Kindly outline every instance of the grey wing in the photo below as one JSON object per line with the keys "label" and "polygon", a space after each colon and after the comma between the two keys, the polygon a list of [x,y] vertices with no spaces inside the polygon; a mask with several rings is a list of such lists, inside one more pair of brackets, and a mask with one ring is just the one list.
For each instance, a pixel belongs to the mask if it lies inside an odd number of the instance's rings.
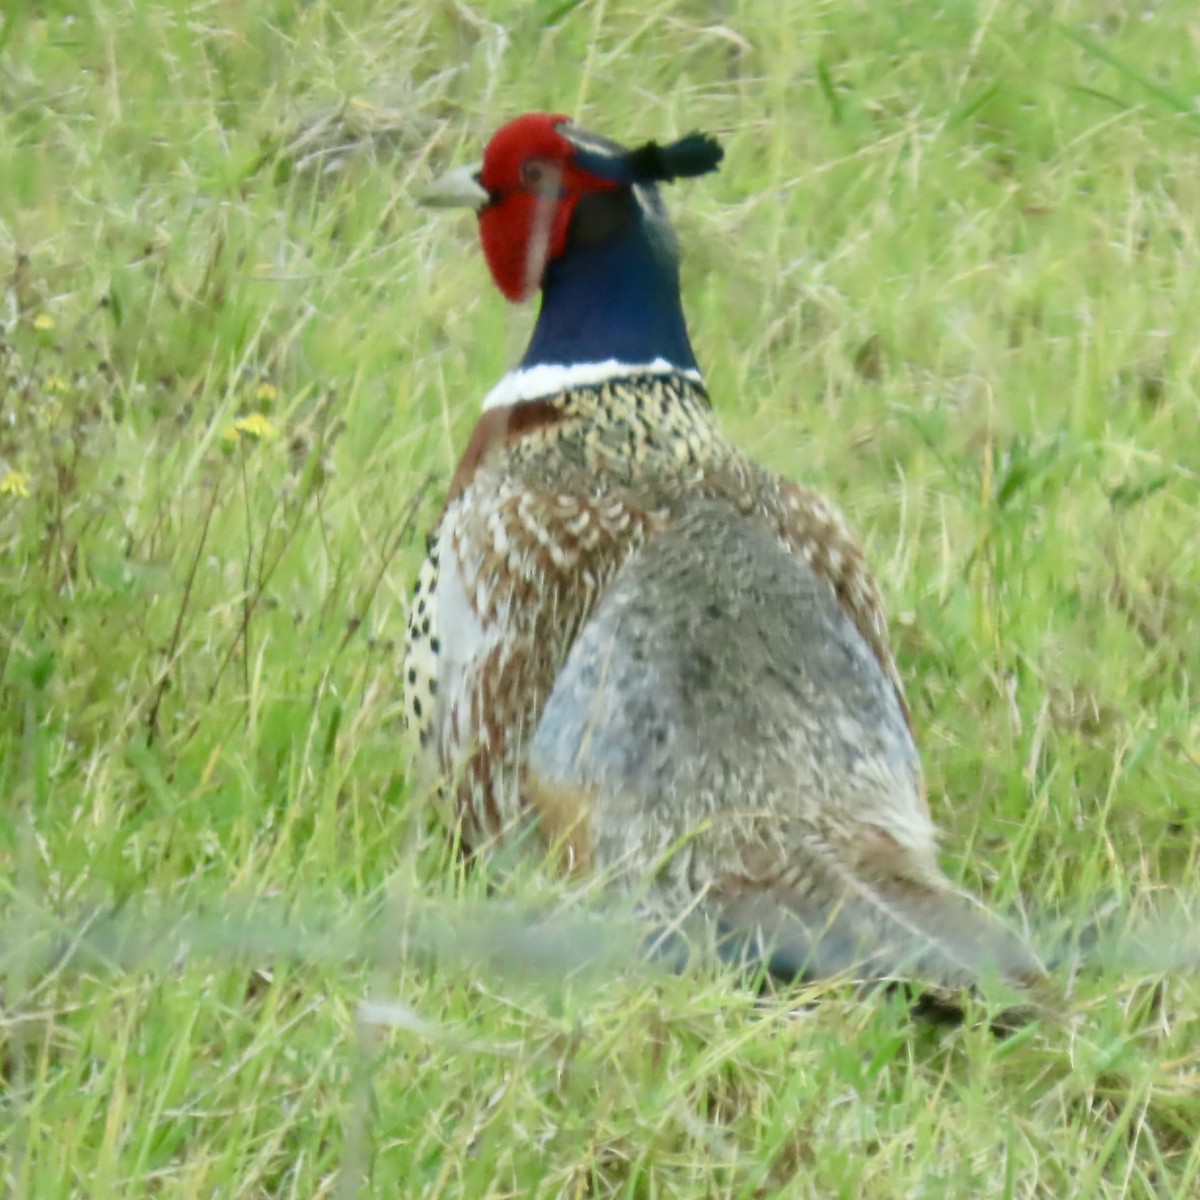
{"label": "grey wing", "polygon": [[629,842],[629,820],[645,824],[649,842],[663,850],[708,820],[747,830],[797,821],[883,824],[905,843],[932,848],[932,830],[920,806],[918,757],[895,691],[825,579],[783,548],[774,534],[720,502],[698,503],[626,564],[573,647],[543,711],[530,751],[530,768],[539,779],[560,781],[592,794],[592,851],[596,866],[617,867]]}

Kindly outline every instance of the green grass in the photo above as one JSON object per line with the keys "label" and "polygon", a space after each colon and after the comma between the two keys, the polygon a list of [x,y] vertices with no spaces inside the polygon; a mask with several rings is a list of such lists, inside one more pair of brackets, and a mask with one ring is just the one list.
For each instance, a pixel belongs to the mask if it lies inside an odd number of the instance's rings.
{"label": "green grass", "polygon": [[[1193,5],[1085,0],[1045,3],[506,3],[62,2],[9,4],[0,18],[0,817],[0,1192],[14,1197],[269,1196],[1189,1197],[1200,1193],[1200,991],[1193,979],[1130,963],[1086,970],[1072,983],[1069,1020],[997,1041],[980,1018],[955,1031],[913,1026],[899,1004],[834,989],[798,1016],[795,997],[757,1004],[737,980],[716,972],[664,978],[617,953],[587,970],[592,933],[521,939],[522,913],[546,884],[516,882],[511,910],[457,871],[403,733],[397,664],[407,596],[429,523],[484,391],[519,351],[530,321],[490,291],[468,219],[429,216],[410,197],[436,169],[478,153],[491,129],[518,111],[549,106],[627,140],[714,129],[728,150],[720,175],[673,188],[693,334],[726,427],[761,460],[832,492],[862,530],[888,602],[952,875],[1035,925],[1109,901],[1134,910],[1191,896],[1200,836],[1200,296],[1200,70]],[[424,933],[403,945],[387,917],[420,897]]]}

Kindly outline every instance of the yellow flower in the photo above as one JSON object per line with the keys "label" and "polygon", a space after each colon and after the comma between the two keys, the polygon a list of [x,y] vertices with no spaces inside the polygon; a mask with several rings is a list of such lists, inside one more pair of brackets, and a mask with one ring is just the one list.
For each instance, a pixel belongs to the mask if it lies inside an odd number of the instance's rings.
{"label": "yellow flower", "polygon": [[44,312],[38,314],[33,321],[33,328],[39,331],[46,332],[55,329],[55,322],[53,317],[49,314]]}
{"label": "yellow flower", "polygon": [[260,383],[256,391],[256,399],[261,404],[269,406],[278,398],[278,388],[273,384],[265,381]]}
{"label": "yellow flower", "polygon": [[51,395],[67,393],[70,389],[70,383],[64,378],[57,375],[52,375],[46,379],[45,386],[45,391]]}
{"label": "yellow flower", "polygon": [[223,431],[223,438],[227,441],[236,443],[243,435],[258,440],[270,441],[279,436],[279,428],[262,413],[254,412],[236,420]]}
{"label": "yellow flower", "polygon": [[15,469],[7,469],[0,477],[0,495],[6,495],[18,498],[28,497],[30,493],[29,486],[30,482],[28,474]]}

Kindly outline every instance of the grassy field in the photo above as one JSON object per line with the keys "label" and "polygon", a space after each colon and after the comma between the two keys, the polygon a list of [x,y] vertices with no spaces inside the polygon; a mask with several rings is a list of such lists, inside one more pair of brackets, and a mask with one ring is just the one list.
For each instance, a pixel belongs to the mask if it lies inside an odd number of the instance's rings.
{"label": "grassy field", "polygon": [[[409,589],[430,520],[485,390],[520,351],[530,320],[491,292],[469,219],[419,211],[411,196],[437,169],[478,154],[491,129],[519,111],[548,106],[628,141],[712,129],[728,150],[721,174],[672,189],[694,340],[725,424],[761,460],[835,494],[864,535],[888,602],[951,873],[1045,935],[1056,915],[1112,904],[1119,917],[1185,902],[1194,890],[1200,823],[1200,414],[1200,15],[1183,0],[879,4],[865,0],[557,3],[10,0],[0,18],[0,1194],[16,1198],[101,1197],[1188,1197],[1200,1195],[1200,985],[1169,967],[1187,927],[1162,925],[1144,957],[1122,952],[1067,982],[1069,1018],[997,1040],[978,1012],[958,1030],[913,1025],[900,1004],[835,987],[799,1016],[796,996],[757,1003],[737,979],[715,971],[665,977],[633,963],[621,936],[550,910],[546,881],[521,875],[495,898],[457,871],[404,734],[397,663]],[[531,933],[522,914],[539,899],[550,929]]]}

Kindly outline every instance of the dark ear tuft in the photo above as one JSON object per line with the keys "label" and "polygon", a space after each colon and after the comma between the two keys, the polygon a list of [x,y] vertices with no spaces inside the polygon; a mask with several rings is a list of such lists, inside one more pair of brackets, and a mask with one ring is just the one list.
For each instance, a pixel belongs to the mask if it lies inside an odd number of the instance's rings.
{"label": "dark ear tuft", "polygon": [[652,141],[630,152],[628,157],[632,182],[673,182],[676,178],[700,176],[715,170],[723,157],[724,151],[714,138],[698,132],[692,132],[675,142],[663,147]]}
{"label": "dark ear tuft", "polygon": [[725,152],[713,137],[697,132],[693,132],[663,147],[652,141],[631,151],[616,147],[607,152],[579,145],[573,158],[578,166],[601,179],[627,186],[643,183],[671,182],[678,178],[699,176],[715,170]]}

